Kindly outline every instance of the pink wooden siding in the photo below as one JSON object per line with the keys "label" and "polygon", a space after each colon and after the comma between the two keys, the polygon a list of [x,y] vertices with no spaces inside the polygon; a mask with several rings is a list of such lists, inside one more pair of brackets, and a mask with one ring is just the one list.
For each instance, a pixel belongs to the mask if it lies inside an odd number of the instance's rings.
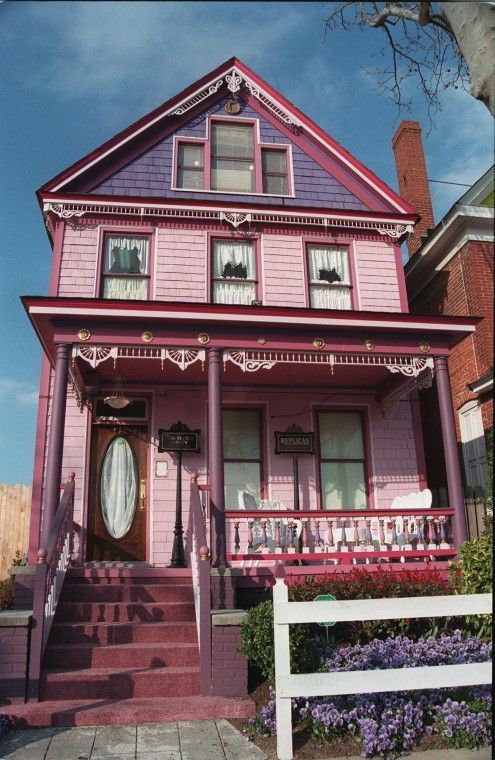
{"label": "pink wooden siding", "polygon": [[203,230],[183,230],[164,228],[157,230],[156,249],[156,261],[155,268],[156,276],[154,294],[155,300],[172,301],[201,302],[206,301],[207,254],[207,233]]}
{"label": "pink wooden siding", "polygon": [[95,282],[98,266],[98,229],[87,226],[81,226],[76,229],[66,226],[60,272],[58,291],[59,296],[91,297],[95,296]]}
{"label": "pink wooden siding", "polygon": [[[225,391],[223,396],[225,407],[247,407],[252,405],[263,410],[263,443],[265,459],[265,477],[268,489],[266,499],[283,502],[288,509],[293,507],[293,490],[292,457],[273,454],[274,430],[284,430],[295,421],[306,430],[313,429],[314,409],[327,399],[324,408],[361,408],[368,419],[372,451],[368,463],[369,472],[373,475],[373,494],[376,508],[389,508],[394,498],[420,490],[412,416],[409,402],[401,402],[391,417],[384,417],[380,405],[370,396],[336,395],[332,397],[332,406],[328,407],[328,395],[323,392],[310,394],[296,391],[259,392]],[[182,391],[169,389],[166,396],[158,397],[152,429],[168,427],[179,419],[202,431],[202,451],[200,455],[183,455],[183,514],[184,534],[187,538],[189,490],[190,473],[199,472],[199,483],[206,483],[206,392],[201,390]],[[151,473],[155,473],[155,463],[157,459],[168,461],[168,476],[161,478],[152,475],[151,502],[151,561],[161,565],[170,563],[175,517],[176,473],[175,457],[165,453],[158,453],[152,445]],[[299,461],[301,509],[317,509],[317,458],[310,456],[301,456]],[[294,416],[288,416],[287,408],[294,409]],[[226,503],[226,508],[237,507]]]}
{"label": "pink wooden siding", "polygon": [[303,249],[302,238],[296,236],[264,235],[262,239],[262,262],[263,270],[262,277],[264,285],[263,304],[271,306],[285,306],[302,307],[306,306],[305,297],[305,273],[303,263]]}
{"label": "pink wooden siding", "polygon": [[401,306],[400,295],[394,249],[393,245],[380,241],[359,240],[354,243],[357,255],[357,273],[360,303],[361,310],[370,311],[385,311],[398,312],[402,311]]}

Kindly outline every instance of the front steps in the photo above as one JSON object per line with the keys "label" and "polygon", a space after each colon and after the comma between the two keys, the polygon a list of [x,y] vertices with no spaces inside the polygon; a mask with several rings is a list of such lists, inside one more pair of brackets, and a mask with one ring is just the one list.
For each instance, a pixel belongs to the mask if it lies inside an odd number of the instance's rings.
{"label": "front steps", "polygon": [[40,702],[9,706],[8,712],[17,727],[56,725],[121,725],[130,723],[246,717],[254,713],[252,700],[199,696],[199,654],[192,585],[190,571],[146,568],[93,567],[68,571],[45,653],[40,684]]}

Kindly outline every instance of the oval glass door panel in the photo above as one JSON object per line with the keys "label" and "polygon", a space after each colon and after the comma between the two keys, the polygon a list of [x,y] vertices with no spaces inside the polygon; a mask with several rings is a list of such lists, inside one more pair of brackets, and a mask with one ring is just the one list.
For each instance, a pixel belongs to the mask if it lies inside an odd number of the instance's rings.
{"label": "oval glass door panel", "polygon": [[109,444],[101,466],[101,480],[100,490],[102,514],[106,529],[114,539],[121,539],[126,535],[132,524],[136,509],[137,483],[135,454],[129,444],[123,437],[118,436]]}

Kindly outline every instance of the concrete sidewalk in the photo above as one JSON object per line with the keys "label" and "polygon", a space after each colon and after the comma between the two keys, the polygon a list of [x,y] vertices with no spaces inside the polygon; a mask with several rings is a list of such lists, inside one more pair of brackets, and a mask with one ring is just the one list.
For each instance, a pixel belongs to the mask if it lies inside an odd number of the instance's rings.
{"label": "concrete sidewalk", "polygon": [[227,720],[149,724],[121,726],[31,729],[12,731],[0,741],[0,760],[265,760],[266,754],[249,742]]}
{"label": "concrete sidewalk", "polygon": [[[147,724],[105,727],[49,728],[12,731],[0,741],[0,760],[266,760],[266,754],[250,742],[226,720]],[[491,747],[476,751],[462,750],[434,750],[408,755],[401,760],[492,760]],[[361,760],[361,758],[333,758],[330,760]],[[323,748],[321,760],[325,760]]]}

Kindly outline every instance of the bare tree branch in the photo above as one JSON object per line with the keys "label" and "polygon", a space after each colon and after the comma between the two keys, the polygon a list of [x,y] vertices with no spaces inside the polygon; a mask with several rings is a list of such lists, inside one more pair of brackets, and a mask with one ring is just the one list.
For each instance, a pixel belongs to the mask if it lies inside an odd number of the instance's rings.
{"label": "bare tree branch", "polygon": [[[490,42],[495,14],[495,3],[409,2],[339,2],[330,4],[330,13],[324,22],[328,32],[338,28],[349,30],[383,29],[386,41],[379,54],[390,61],[385,68],[374,70],[379,89],[387,92],[398,109],[410,108],[412,98],[405,95],[409,87],[408,80],[415,81],[426,100],[428,115],[433,126],[433,117],[441,107],[441,95],[444,90],[462,88],[467,91],[475,69],[480,67],[479,56],[471,49],[466,53],[468,43],[464,41],[470,33],[478,39],[482,31],[486,31],[485,59],[484,64],[488,69],[488,75],[480,77],[481,83],[471,89],[472,94],[481,100],[493,111],[492,91],[493,87],[492,61],[493,57],[493,38]],[[490,10],[478,6],[493,6]]]}

